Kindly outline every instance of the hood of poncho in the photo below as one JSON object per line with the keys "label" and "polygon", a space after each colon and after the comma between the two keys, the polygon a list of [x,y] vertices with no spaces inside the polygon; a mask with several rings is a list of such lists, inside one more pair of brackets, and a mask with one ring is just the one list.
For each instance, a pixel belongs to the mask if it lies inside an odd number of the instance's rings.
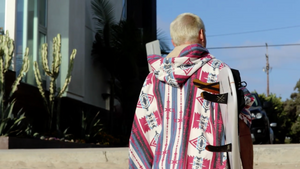
{"label": "hood of poncho", "polygon": [[148,56],[148,62],[150,65],[152,71],[156,77],[161,81],[163,81],[174,87],[178,87],[182,84],[186,82],[190,77],[192,75],[205,64],[209,61],[214,58],[212,55],[210,55],[207,49],[202,47],[200,44],[193,44],[191,45],[186,45],[175,47],[173,51],[166,57],[164,57],[157,55],[152,55]]}

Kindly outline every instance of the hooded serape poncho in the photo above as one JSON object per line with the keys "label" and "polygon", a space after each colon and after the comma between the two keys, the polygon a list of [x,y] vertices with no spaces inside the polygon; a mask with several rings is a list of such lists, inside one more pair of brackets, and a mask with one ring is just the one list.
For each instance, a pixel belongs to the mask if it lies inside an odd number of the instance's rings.
{"label": "hooded serape poncho", "polygon": [[[218,103],[211,102],[203,99],[200,94],[203,90],[196,88],[193,84],[193,79],[197,78],[204,82],[212,83],[217,81],[220,70],[227,65],[212,56],[208,51],[199,44],[188,45],[176,47],[169,55],[172,56],[166,58],[156,55],[148,56],[148,61],[152,70],[147,77],[143,85],[138,101],[131,132],[129,148],[129,168],[148,169],[152,168],[159,169],[219,169],[226,168],[227,162],[227,158],[226,153],[212,153],[204,149],[206,145],[225,145],[223,121]],[[242,118],[247,122],[251,121],[251,117],[246,116]]]}

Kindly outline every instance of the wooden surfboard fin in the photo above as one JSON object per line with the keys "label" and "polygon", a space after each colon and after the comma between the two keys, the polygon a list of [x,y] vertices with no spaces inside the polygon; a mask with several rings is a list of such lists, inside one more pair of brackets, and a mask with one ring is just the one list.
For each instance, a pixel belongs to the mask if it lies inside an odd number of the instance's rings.
{"label": "wooden surfboard fin", "polygon": [[203,82],[198,79],[194,79],[193,82],[195,86],[199,88],[208,92],[215,93],[215,94],[219,94],[220,92],[219,88],[220,88],[219,82],[213,83],[207,83]]}
{"label": "wooden surfboard fin", "polygon": [[224,145],[220,146],[216,146],[208,145],[204,148],[208,151],[213,152],[231,152],[232,150],[232,145],[231,143],[229,144]]}
{"label": "wooden surfboard fin", "polygon": [[209,101],[219,103],[227,104],[228,98],[228,93],[220,94],[211,94],[207,92],[202,92],[201,95],[202,98]]}

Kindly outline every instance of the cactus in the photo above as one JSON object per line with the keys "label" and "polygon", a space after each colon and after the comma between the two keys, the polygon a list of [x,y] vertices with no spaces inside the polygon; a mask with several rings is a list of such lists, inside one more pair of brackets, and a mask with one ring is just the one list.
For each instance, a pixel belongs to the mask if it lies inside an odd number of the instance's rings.
{"label": "cactus", "polygon": [[18,76],[15,80],[12,85],[11,91],[8,96],[6,95],[5,90],[5,75],[11,65],[13,57],[14,46],[14,42],[13,40],[9,38],[9,33],[7,30],[6,35],[0,35],[0,93],[0,111],[1,115],[0,128],[0,135],[9,135],[19,129],[17,128],[25,117],[24,114],[20,114],[20,110],[16,117],[14,116],[12,112],[13,112],[14,105],[16,101],[14,98],[12,101],[12,96],[16,91],[19,84],[23,76],[28,72],[29,68],[29,61],[28,56],[29,50],[30,49],[26,48],[23,60],[23,62],[21,70]]}
{"label": "cactus", "polygon": [[65,81],[61,90],[57,91],[56,84],[56,80],[58,77],[60,69],[62,55],[61,54],[61,38],[59,33],[57,36],[53,38],[53,59],[51,67],[51,71],[48,65],[48,61],[47,56],[48,45],[46,43],[42,45],[41,53],[43,70],[44,70],[47,76],[49,76],[50,80],[49,91],[49,97],[47,100],[44,90],[42,86],[42,81],[41,76],[39,71],[39,67],[37,62],[34,63],[34,72],[37,85],[40,93],[43,98],[44,102],[45,105],[50,118],[49,119],[48,126],[49,124],[49,129],[51,132],[53,119],[54,117],[54,113],[56,113],[56,130],[60,131],[59,130],[60,108],[59,103],[60,105],[60,99],[65,92],[68,86],[71,81],[71,74],[73,67],[74,60],[76,55],[76,49],[73,49],[73,50],[70,56],[70,62],[67,75]]}
{"label": "cactus", "polygon": [[[0,88],[1,94],[0,99],[2,100],[4,96],[5,86],[5,74],[7,71],[10,65],[12,58],[14,48],[13,41],[13,40],[9,38],[9,33],[7,30],[6,35],[1,35],[0,38]],[[1,109],[1,112],[3,112],[3,109]],[[1,108],[3,108],[2,105]]]}

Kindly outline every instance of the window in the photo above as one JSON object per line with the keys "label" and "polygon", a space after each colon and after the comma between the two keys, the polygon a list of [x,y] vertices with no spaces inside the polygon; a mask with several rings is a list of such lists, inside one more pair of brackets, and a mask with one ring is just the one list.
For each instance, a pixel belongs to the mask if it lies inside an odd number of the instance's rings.
{"label": "window", "polygon": [[5,0],[0,0],[0,34],[4,34],[5,32],[4,24],[5,22]]}
{"label": "window", "polygon": [[[18,75],[22,65],[22,60],[26,47],[29,47],[29,57],[31,65],[36,61],[38,62],[41,74],[45,85],[45,74],[42,68],[41,57],[41,48],[42,44],[46,42],[47,38],[47,0],[17,0],[16,29],[16,71]],[[24,80],[27,84],[35,85],[35,79],[34,74],[33,67],[34,66],[30,66],[30,68]]]}

